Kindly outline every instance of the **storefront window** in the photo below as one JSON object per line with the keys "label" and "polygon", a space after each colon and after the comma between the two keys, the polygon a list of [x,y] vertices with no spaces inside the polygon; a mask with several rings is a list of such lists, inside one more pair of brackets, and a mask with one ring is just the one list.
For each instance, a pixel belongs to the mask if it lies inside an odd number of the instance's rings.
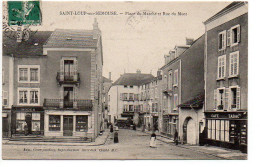
{"label": "storefront window", "polygon": [[23,113],[19,112],[21,113],[16,113],[16,121],[17,119],[16,126],[16,130],[19,131],[24,131],[24,127],[26,122],[25,121],[25,113]]}
{"label": "storefront window", "polygon": [[216,120],[216,140],[220,140],[220,120]]}
{"label": "storefront window", "polygon": [[211,139],[212,138],[212,134],[211,136],[212,133],[211,134],[212,131],[212,126],[211,125],[212,121],[210,120],[208,120],[208,138]]}
{"label": "storefront window", "polygon": [[216,120],[212,120],[212,139],[215,140],[216,139],[216,135],[214,134],[216,134],[215,121]]}
{"label": "storefront window", "polygon": [[49,131],[60,131],[60,116],[58,115],[49,115]]}
{"label": "storefront window", "polygon": [[225,135],[225,120],[221,120],[221,125],[220,138],[221,141],[225,141],[225,137],[224,139]]}
{"label": "storefront window", "polygon": [[76,116],[76,131],[78,131],[83,132],[88,130],[88,116]]}
{"label": "storefront window", "polygon": [[225,122],[225,141],[228,142],[229,142],[229,122],[227,119]]}
{"label": "storefront window", "polygon": [[32,131],[40,131],[40,113],[32,113]]}

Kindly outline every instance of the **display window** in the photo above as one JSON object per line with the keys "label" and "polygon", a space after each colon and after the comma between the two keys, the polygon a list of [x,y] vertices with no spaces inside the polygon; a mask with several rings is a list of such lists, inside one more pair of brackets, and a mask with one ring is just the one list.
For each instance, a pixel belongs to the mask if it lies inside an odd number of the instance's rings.
{"label": "display window", "polygon": [[76,131],[84,132],[88,130],[88,116],[76,116]]}
{"label": "display window", "polygon": [[60,131],[60,123],[61,125],[60,120],[60,115],[49,115],[49,131]]}

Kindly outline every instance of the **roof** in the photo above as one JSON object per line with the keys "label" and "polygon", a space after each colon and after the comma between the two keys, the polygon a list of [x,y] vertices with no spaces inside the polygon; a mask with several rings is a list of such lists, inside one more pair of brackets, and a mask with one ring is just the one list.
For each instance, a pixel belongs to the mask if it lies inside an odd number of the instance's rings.
{"label": "roof", "polygon": [[112,84],[113,81],[103,76],[102,79],[104,84],[106,82],[111,82]]}
{"label": "roof", "polygon": [[151,74],[135,73],[126,73],[122,75],[121,74],[120,78],[119,78],[115,81],[113,85],[133,85],[131,86],[135,85],[138,86],[143,84],[151,82],[155,77]]}
{"label": "roof", "polygon": [[204,22],[204,24],[205,24],[217,18],[223,14],[229,11],[229,10],[234,8],[234,9],[245,4],[246,3],[248,2],[242,1],[235,1],[231,3],[227,6],[211,17]]}
{"label": "roof", "polygon": [[[3,33],[3,42],[2,46],[3,50],[3,55],[12,55],[16,57],[23,56],[23,57],[28,56],[42,56],[43,54],[43,46],[47,40],[50,36],[52,32],[53,31],[40,31],[32,32],[30,36],[28,41],[23,41],[19,43],[16,40],[16,32],[13,31],[13,32],[6,34],[7,33]],[[9,34],[13,34],[12,36]]]}
{"label": "roof", "polygon": [[202,93],[199,94],[190,100],[187,101],[179,105],[178,106],[178,107],[183,108],[194,108],[199,109],[197,108],[202,108],[204,103],[204,99],[205,95],[203,91]]}
{"label": "roof", "polygon": [[52,34],[44,46],[44,47],[51,48],[93,48],[97,47],[97,43],[98,41],[97,39],[93,39],[93,30],[82,30],[64,29],[56,29]]}

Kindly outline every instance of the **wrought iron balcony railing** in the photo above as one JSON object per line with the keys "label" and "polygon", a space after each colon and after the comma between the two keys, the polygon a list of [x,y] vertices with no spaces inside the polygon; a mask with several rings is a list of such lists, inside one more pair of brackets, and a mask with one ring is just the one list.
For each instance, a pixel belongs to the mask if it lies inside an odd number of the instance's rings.
{"label": "wrought iron balcony railing", "polygon": [[56,78],[59,83],[59,84],[64,83],[79,83],[80,81],[80,76],[78,72],[58,72],[57,74],[57,78]]}
{"label": "wrought iron balcony railing", "polygon": [[86,100],[76,99],[72,100],[56,99],[44,99],[44,104],[42,105],[46,108],[59,109],[74,109],[86,111],[92,111],[93,107],[92,100]]}

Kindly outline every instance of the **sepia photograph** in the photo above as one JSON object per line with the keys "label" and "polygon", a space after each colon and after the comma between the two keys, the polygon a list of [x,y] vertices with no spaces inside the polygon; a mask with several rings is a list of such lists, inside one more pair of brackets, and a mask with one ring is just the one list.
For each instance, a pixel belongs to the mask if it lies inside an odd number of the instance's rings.
{"label": "sepia photograph", "polygon": [[248,1],[165,1],[161,2],[123,1],[112,2],[106,1],[59,1],[23,0],[21,1],[2,1],[2,8],[2,117],[2,160],[9,160],[248,160],[248,155]]}

